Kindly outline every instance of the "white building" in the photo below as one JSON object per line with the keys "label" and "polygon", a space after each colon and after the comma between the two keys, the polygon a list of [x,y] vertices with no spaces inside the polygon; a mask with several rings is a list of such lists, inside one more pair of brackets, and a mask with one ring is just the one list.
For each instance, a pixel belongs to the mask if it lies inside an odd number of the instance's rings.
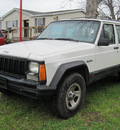
{"label": "white building", "polygon": [[[48,12],[39,12],[27,10],[25,10],[23,8],[22,13],[22,23],[23,31],[22,35],[24,35],[21,37],[30,37],[31,34],[31,32],[33,37],[34,33],[40,33],[41,30],[39,29],[36,30],[35,27],[46,26],[53,21],[57,20],[58,19],[66,19],[78,17],[85,17],[85,11],[81,9],[67,10],[60,11]],[[14,9],[10,11],[3,16],[1,17],[0,22],[0,29],[5,30],[13,29],[17,29],[14,33],[14,37],[19,37],[19,28],[20,22],[19,24],[20,18],[20,9],[16,8],[14,8]],[[31,31],[27,29],[24,28],[32,28],[32,31]],[[9,34],[9,37],[13,36],[11,35],[13,34]]]}

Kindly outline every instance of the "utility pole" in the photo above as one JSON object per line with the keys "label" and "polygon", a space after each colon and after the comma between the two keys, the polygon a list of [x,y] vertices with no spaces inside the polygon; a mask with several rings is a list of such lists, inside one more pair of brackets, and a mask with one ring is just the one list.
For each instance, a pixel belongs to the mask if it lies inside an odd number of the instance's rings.
{"label": "utility pole", "polygon": [[20,43],[22,40],[22,0],[20,0]]}

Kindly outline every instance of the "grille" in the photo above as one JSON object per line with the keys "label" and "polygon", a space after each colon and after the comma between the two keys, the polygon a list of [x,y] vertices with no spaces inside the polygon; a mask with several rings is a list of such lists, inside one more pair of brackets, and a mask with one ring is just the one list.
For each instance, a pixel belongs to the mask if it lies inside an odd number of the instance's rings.
{"label": "grille", "polygon": [[24,77],[25,76],[26,68],[26,62],[27,64],[26,60],[22,59],[19,59],[15,58],[17,59],[13,58],[5,57],[0,56],[0,72],[5,73],[10,75],[10,74],[19,76],[22,77],[20,76]]}

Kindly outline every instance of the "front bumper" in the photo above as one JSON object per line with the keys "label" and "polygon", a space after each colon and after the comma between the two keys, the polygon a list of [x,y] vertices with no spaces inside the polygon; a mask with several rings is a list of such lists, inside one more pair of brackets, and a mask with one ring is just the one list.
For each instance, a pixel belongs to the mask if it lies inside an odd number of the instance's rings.
{"label": "front bumper", "polygon": [[53,89],[45,85],[40,85],[40,83],[39,82],[29,81],[23,78],[21,79],[16,78],[7,76],[5,75],[1,75],[0,73],[0,90],[5,90],[13,92],[19,94],[29,97],[31,97],[37,99],[42,99],[40,100],[47,99],[45,100],[50,99],[51,99],[51,98],[55,92],[55,89]]}

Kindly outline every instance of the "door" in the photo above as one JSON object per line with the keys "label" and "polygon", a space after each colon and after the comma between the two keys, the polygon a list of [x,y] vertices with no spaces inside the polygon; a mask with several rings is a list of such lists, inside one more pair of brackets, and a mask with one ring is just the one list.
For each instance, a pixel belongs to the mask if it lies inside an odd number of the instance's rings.
{"label": "door", "polygon": [[113,70],[115,71],[118,68],[116,67],[118,64],[118,45],[116,43],[115,38],[115,34],[114,25],[110,24],[104,24],[102,28],[101,34],[100,38],[105,38],[109,39],[109,45],[107,46],[97,46],[96,49],[96,58],[95,67],[95,71],[107,72],[108,73]]}
{"label": "door", "polygon": [[24,33],[24,37],[29,37],[29,20],[24,20],[24,28],[25,26]]}

